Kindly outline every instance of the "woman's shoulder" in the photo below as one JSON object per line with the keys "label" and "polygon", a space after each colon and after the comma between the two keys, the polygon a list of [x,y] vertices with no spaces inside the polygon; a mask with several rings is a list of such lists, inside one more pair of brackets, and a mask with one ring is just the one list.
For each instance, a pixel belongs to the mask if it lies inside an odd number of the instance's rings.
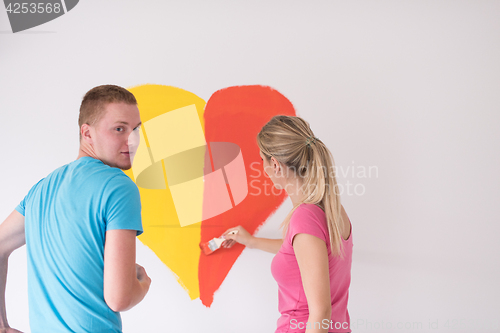
{"label": "woman's shoulder", "polygon": [[328,231],[326,221],[326,216],[322,209],[314,204],[301,203],[295,210],[290,220],[289,227],[291,230],[292,234],[301,233],[310,233],[315,235],[320,234],[324,236],[328,234]]}
{"label": "woman's shoulder", "polygon": [[[324,210],[321,206],[316,204],[302,203],[296,209],[296,211],[299,211],[296,218],[302,221],[306,220],[314,222],[323,228],[323,227],[327,229],[327,219]],[[348,216],[343,206],[341,208],[341,215],[342,219],[341,222],[342,238],[347,242],[351,237],[352,229],[352,225]]]}
{"label": "woman's shoulder", "polygon": [[303,203],[302,203],[296,208],[296,212],[299,211],[299,215],[304,214],[315,215],[313,216],[324,218],[322,217],[326,217],[326,215],[322,207],[317,204]]}

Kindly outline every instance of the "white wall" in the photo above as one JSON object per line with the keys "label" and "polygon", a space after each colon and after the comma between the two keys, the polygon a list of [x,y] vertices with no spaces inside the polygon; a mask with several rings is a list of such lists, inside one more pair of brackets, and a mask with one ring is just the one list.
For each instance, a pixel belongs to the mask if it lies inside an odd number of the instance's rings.
{"label": "white wall", "polygon": [[[500,255],[498,202],[500,198],[499,153],[500,91],[500,1],[416,1],[110,1],[82,0],[71,12],[55,20],[25,32],[11,34],[5,10],[0,8],[0,83],[1,141],[0,221],[10,213],[35,182],[59,166],[76,159],[78,144],[77,114],[82,95],[93,86],[110,83],[127,87],[148,83],[178,86],[207,100],[217,90],[233,85],[268,84],[285,95],[331,150],[339,168],[377,166],[379,177],[363,178],[341,177],[340,183],[363,184],[364,195],[343,195],[343,203],[353,224],[354,255],[349,307],[352,326],[356,332],[449,332],[466,331],[499,332]],[[138,243],[138,262],[147,267],[153,281],[149,295],[139,306],[123,314],[124,332],[273,332],[278,315],[276,285],[270,273],[271,255],[245,249],[217,293],[212,308],[205,308],[199,300],[191,301],[169,271],[148,248]],[[25,249],[21,249],[11,256],[7,295],[8,314],[11,325],[28,333]],[[258,233],[263,236],[279,237],[278,225],[291,207],[288,200]]]}

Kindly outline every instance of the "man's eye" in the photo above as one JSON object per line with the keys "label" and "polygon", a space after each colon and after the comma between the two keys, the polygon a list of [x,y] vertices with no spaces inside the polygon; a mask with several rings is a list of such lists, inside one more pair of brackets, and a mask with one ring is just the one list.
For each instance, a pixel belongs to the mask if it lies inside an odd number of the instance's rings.
{"label": "man's eye", "polygon": [[119,127],[115,129],[120,132],[123,131],[123,128]]}

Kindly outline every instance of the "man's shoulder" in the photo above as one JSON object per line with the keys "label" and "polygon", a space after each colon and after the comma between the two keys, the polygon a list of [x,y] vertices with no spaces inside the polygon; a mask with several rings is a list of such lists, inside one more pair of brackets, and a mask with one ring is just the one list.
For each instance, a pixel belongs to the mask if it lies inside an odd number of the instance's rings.
{"label": "man's shoulder", "polygon": [[88,184],[93,184],[99,187],[103,186],[111,190],[114,188],[121,188],[119,189],[127,188],[127,190],[136,189],[137,191],[137,186],[133,180],[127,175],[121,169],[104,164],[102,161],[88,157],[79,165],[77,172],[79,174],[84,178]]}
{"label": "man's shoulder", "polygon": [[112,178],[118,176],[124,176],[128,178],[121,169],[104,164],[102,161],[86,156],[78,159],[67,165],[73,172],[84,175],[102,178]]}
{"label": "man's shoulder", "polygon": [[135,184],[121,169],[108,166],[101,161],[91,157],[85,156],[71,162],[56,169],[44,178],[52,185],[48,186],[58,186],[64,183],[78,188],[82,186],[86,189],[90,190],[92,188],[96,189],[104,187],[110,183],[117,184],[126,184],[130,186]]}

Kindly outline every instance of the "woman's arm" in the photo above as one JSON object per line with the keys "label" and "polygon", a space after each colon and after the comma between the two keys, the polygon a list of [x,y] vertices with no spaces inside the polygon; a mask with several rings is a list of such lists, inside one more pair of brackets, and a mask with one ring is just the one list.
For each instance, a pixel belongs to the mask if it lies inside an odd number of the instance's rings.
{"label": "woman's arm", "polygon": [[325,241],[317,237],[303,233],[299,233],[293,238],[292,243],[297,260],[308,305],[309,311],[309,319],[308,317],[309,327],[305,333],[327,333],[330,325],[331,311],[330,278],[329,273],[328,254]]}
{"label": "woman's arm", "polygon": [[[254,248],[268,252],[276,254],[279,250],[283,242],[282,239],[271,239],[255,237],[253,236],[241,226],[228,229],[222,236],[227,240],[222,244],[223,247],[228,248],[232,247],[235,243],[239,243],[244,245],[250,248]],[[232,231],[239,231],[235,234],[227,234]]]}

